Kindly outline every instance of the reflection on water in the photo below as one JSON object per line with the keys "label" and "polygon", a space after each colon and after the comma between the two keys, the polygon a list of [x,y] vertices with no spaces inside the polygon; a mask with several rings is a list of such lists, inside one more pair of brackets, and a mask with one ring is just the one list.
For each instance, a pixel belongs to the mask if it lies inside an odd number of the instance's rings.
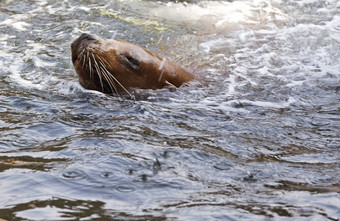
{"label": "reflection on water", "polygon": [[3,214],[2,218],[10,220],[15,216],[21,218],[28,217],[37,218],[40,220],[59,220],[82,219],[95,219],[110,220],[113,216],[117,220],[123,220],[127,219],[132,220],[163,220],[166,218],[161,216],[127,214],[122,212],[118,212],[113,209],[107,210],[104,203],[99,201],[88,201],[76,200],[64,199],[56,197],[52,197],[51,199],[45,200],[38,200],[32,201],[25,203],[19,204],[12,208],[6,210],[0,209],[0,214]]}
{"label": "reflection on water", "polygon": [[[93,1],[14,1],[0,1],[0,219],[56,220],[67,219],[166,220],[263,220],[267,219],[338,220],[340,216],[340,133],[339,76],[340,64],[340,4],[336,0],[320,1],[307,0],[291,1],[246,0],[242,1],[145,1],[141,0]],[[134,90],[136,100],[88,91],[80,87],[70,57],[70,43],[83,32],[89,32],[105,37],[132,41],[182,65],[196,75],[197,79],[188,86],[177,89],[147,90]]]}

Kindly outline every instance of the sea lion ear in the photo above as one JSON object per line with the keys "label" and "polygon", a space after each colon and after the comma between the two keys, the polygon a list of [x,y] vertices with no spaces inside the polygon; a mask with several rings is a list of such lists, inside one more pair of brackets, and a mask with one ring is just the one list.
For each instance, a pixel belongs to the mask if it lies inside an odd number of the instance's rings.
{"label": "sea lion ear", "polygon": [[124,57],[128,62],[133,69],[138,69],[140,68],[140,64],[139,60],[138,60],[127,54],[122,55],[124,56]]}

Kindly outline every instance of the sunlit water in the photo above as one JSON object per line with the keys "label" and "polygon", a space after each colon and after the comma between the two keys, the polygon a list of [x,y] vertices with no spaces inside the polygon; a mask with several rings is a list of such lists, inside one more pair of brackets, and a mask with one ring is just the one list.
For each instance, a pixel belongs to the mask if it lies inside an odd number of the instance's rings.
{"label": "sunlit water", "polygon": [[[339,220],[340,212],[340,2],[336,0],[296,0],[192,1],[143,1],[139,0],[93,1],[64,0],[28,1],[7,0],[0,3],[0,218],[7,220],[73,220],[77,219],[178,220]],[[135,90],[136,101],[125,97],[110,96],[81,89],[70,58],[70,43],[83,32],[96,34],[102,37],[120,39],[137,43],[181,65],[194,73],[197,79],[188,86],[177,89],[147,90]]]}

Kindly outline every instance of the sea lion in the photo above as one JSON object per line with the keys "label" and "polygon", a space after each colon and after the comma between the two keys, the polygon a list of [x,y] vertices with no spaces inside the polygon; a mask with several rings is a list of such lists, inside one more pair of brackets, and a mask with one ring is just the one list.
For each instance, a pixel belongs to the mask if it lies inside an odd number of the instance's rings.
{"label": "sea lion", "polygon": [[130,42],[110,39],[104,39],[94,35],[84,33],[71,44],[72,56],[72,61],[79,78],[80,84],[86,89],[99,91],[107,94],[111,94],[115,93],[119,94],[123,92],[129,93],[129,88],[154,89],[159,89],[169,85],[178,87],[189,81],[193,80],[194,76],[173,62],[161,57],[146,49]]}

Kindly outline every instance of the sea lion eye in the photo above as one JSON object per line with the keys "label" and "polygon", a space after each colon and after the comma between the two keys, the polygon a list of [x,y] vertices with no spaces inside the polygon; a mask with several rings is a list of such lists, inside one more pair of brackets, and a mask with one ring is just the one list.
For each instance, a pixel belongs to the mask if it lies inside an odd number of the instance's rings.
{"label": "sea lion eye", "polygon": [[141,68],[140,67],[140,62],[136,59],[129,55],[124,55],[125,59],[128,61],[132,68],[137,69]]}

